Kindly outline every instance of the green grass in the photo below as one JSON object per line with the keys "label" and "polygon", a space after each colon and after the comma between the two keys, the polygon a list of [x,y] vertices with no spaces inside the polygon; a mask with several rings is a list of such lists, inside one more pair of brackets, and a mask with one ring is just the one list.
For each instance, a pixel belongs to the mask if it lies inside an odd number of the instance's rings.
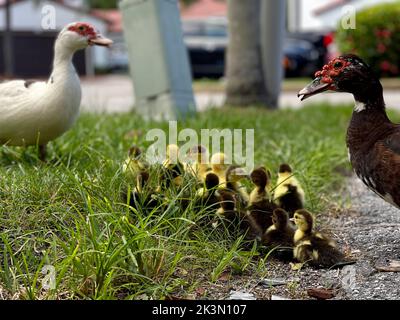
{"label": "green grass", "polygon": [[[49,145],[49,163],[43,164],[37,159],[35,148],[14,148],[2,147],[0,153],[0,251],[0,297],[28,299],[121,299],[164,298],[171,295],[185,296],[192,293],[200,285],[212,285],[223,273],[240,274],[252,273],[255,277],[268,273],[269,259],[259,255],[256,247],[245,250],[241,245],[242,239],[231,239],[226,233],[192,228],[200,216],[190,205],[184,209],[176,207],[173,194],[168,207],[162,214],[145,215],[139,210],[135,217],[129,210],[128,206],[121,201],[120,192],[125,183],[121,168],[127,149],[134,143],[146,148],[145,131],[152,128],[168,129],[168,123],[145,123],[138,116],[130,115],[82,115],[72,130]],[[307,193],[307,207],[317,213],[323,213],[334,201],[332,194],[341,184],[343,168],[348,169],[345,142],[345,131],[351,112],[351,107],[312,106],[299,111],[284,110],[272,112],[254,108],[212,110],[179,124],[179,128],[255,128],[255,164],[265,165],[275,171],[281,162],[288,162],[293,166]],[[56,288],[47,290],[42,287],[45,276],[41,271],[45,264],[55,267]]]}

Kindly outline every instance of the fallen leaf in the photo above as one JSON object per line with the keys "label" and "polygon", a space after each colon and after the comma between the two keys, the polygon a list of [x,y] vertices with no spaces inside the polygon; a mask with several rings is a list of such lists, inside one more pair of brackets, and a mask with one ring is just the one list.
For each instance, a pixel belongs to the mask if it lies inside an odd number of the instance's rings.
{"label": "fallen leaf", "polygon": [[197,287],[199,288],[196,288],[195,292],[196,290],[196,292],[199,296],[203,296],[205,294],[206,290],[202,287]]}
{"label": "fallen leaf", "polygon": [[307,294],[311,297],[322,300],[330,299],[334,297],[335,295],[333,290],[332,289],[316,288],[310,288],[308,289],[307,290]]}
{"label": "fallen leaf", "polygon": [[231,276],[230,272],[224,271],[226,272],[221,273],[221,274],[218,279],[218,280],[223,281],[227,281],[229,280]]}

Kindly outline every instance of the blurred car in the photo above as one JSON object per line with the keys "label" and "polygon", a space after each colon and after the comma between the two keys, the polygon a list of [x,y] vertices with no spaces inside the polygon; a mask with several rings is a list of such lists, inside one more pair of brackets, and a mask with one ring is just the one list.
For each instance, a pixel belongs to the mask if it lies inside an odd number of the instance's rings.
{"label": "blurred car", "polygon": [[[214,18],[216,19],[193,20],[183,20],[183,27],[184,41],[187,47],[193,75],[196,78],[206,77],[217,78],[224,76],[225,62],[225,54],[228,44],[228,39],[227,20],[224,18]],[[284,56],[283,65],[285,72],[285,76],[290,77],[311,76],[325,64],[326,47],[324,44],[324,36],[310,33],[297,33],[295,34],[288,34],[284,42]]]}
{"label": "blurred car", "polygon": [[193,75],[196,78],[203,77],[218,78],[224,75],[225,61],[225,53],[228,43],[227,23],[225,19],[210,19],[206,21],[202,20],[184,20],[182,25],[184,37],[184,41],[187,47]]}
{"label": "blurred car", "polygon": [[287,37],[284,42],[284,49],[283,47],[284,55],[283,64],[285,72],[285,77],[291,77],[312,76],[316,71],[320,69],[318,61],[319,57],[318,52],[310,41],[303,40],[292,38]]}
{"label": "blurred car", "polygon": [[328,53],[330,45],[334,43],[334,36],[333,32],[297,32],[295,33],[288,33],[287,36],[293,39],[304,40],[311,43],[316,51],[318,55],[317,62],[317,66],[318,70],[322,68],[325,63],[329,60]]}

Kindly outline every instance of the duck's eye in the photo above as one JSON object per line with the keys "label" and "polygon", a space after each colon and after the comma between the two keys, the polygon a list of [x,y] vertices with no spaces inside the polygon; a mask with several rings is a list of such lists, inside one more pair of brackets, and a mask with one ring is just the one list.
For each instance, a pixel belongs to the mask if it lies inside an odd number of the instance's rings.
{"label": "duck's eye", "polygon": [[85,26],[80,26],[77,28],[81,31],[85,31]]}
{"label": "duck's eye", "polygon": [[336,68],[337,69],[342,67],[342,62],[338,61],[336,63],[335,61],[334,68]]}

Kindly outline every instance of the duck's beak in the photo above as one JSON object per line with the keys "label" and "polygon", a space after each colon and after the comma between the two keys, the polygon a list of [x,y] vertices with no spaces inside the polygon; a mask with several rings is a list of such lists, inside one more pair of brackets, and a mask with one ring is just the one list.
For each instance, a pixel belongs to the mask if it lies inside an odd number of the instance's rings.
{"label": "duck's beak", "polygon": [[100,34],[97,34],[95,37],[88,40],[89,45],[93,46],[94,45],[108,47],[110,47],[113,42],[112,40],[104,37]]}
{"label": "duck's beak", "polygon": [[301,90],[299,91],[297,97],[301,97],[301,101],[305,100],[307,98],[317,94],[325,91],[328,90],[331,84],[329,83],[321,82],[322,77],[317,77],[309,84]]}

